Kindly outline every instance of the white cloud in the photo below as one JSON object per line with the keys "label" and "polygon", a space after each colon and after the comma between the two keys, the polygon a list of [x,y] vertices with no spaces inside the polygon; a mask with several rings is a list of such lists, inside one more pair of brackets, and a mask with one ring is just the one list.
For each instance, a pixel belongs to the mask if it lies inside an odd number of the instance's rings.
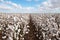
{"label": "white cloud", "polygon": [[60,0],[51,0],[51,4],[52,4],[54,8],[59,7],[60,7]]}
{"label": "white cloud", "polygon": [[10,1],[6,1],[5,3],[11,5],[16,8],[22,8],[22,6],[17,4]]}
{"label": "white cloud", "polygon": [[5,10],[9,10],[9,12],[20,13],[18,12],[23,13],[27,13],[28,11],[28,13],[32,11],[33,9],[34,11],[34,7],[24,7],[19,4],[14,3],[10,1],[7,1],[3,3],[0,5],[0,11],[1,9]]}
{"label": "white cloud", "polygon": [[42,6],[43,5],[47,7],[53,7],[51,6],[53,5],[48,2],[43,2]]}
{"label": "white cloud", "polygon": [[[60,0],[49,0],[45,1],[48,2],[46,3],[52,5],[51,7],[55,8],[60,7]],[[48,5],[48,6],[49,6],[50,5]]]}
{"label": "white cloud", "polygon": [[0,9],[9,10],[11,10],[14,9],[9,6],[5,4],[0,4]]}
{"label": "white cloud", "polygon": [[0,9],[9,10],[13,9],[12,8],[7,6],[0,6]]}
{"label": "white cloud", "polygon": [[[60,10],[60,0],[54,0],[56,1],[52,0],[48,0],[46,1],[45,1],[40,4],[36,7],[37,6],[33,7],[29,7],[31,6],[27,7],[22,6],[19,4],[17,4],[10,1],[6,1],[3,3],[2,4],[4,5],[0,5],[0,9],[4,9],[9,11],[8,12],[14,13],[12,12],[17,13],[49,13],[50,11],[50,13],[54,12],[55,13],[56,12],[57,14]],[[33,0],[34,1],[40,1],[38,0]],[[32,0],[28,0],[28,1],[32,1]],[[6,12],[7,12],[7,11],[6,10]]]}
{"label": "white cloud", "polygon": [[40,3],[42,4],[37,6],[38,9],[37,10],[41,11],[39,12],[50,13],[48,12],[52,13],[56,13],[54,12],[58,13],[60,10],[60,0],[48,0],[46,1],[42,2],[44,3]]}

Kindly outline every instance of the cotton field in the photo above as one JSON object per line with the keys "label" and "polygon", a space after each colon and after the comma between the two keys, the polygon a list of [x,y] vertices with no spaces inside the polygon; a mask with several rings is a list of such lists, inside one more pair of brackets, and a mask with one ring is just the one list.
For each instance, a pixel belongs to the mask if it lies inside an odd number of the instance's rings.
{"label": "cotton field", "polygon": [[0,14],[0,40],[60,40],[60,14]]}

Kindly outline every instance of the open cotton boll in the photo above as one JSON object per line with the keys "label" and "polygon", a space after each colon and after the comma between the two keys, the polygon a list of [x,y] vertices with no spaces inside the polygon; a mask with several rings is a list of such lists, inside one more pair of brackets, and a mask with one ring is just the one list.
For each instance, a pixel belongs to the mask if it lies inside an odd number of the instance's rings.
{"label": "open cotton boll", "polygon": [[28,29],[30,26],[27,26]]}
{"label": "open cotton boll", "polygon": [[20,34],[21,38],[22,37],[24,36]]}
{"label": "open cotton boll", "polygon": [[18,34],[21,30],[22,29],[18,29]]}
{"label": "open cotton boll", "polygon": [[28,31],[26,31],[26,34],[28,34]]}
{"label": "open cotton boll", "polygon": [[15,22],[19,20],[19,18],[18,17],[14,17],[14,20]]}
{"label": "open cotton boll", "polygon": [[13,38],[11,37],[9,37],[9,40],[13,40]]}
{"label": "open cotton boll", "polygon": [[1,31],[1,27],[0,29]]}
{"label": "open cotton boll", "polygon": [[4,39],[7,37],[5,36],[1,37]]}

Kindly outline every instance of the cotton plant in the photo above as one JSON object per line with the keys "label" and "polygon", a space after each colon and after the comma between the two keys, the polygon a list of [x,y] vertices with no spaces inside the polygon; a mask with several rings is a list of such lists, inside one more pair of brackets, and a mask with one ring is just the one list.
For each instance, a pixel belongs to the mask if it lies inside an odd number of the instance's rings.
{"label": "cotton plant", "polygon": [[14,32],[13,28],[14,26],[9,24],[5,25],[7,26],[6,29],[6,33],[7,31],[6,36],[7,34],[7,39],[6,40],[10,39],[8,40],[13,40],[13,30]]}
{"label": "cotton plant", "polygon": [[13,36],[14,28],[12,18],[12,16],[8,15],[7,17],[6,24],[7,22],[6,26],[6,30],[7,34],[6,32],[7,38],[6,40],[13,40]]}
{"label": "cotton plant", "polygon": [[17,31],[18,27],[15,23],[14,26],[14,32],[13,36],[14,34],[13,39],[18,40],[16,39],[17,37]]}
{"label": "cotton plant", "polygon": [[2,40],[2,27],[0,23],[0,40]]}
{"label": "cotton plant", "polygon": [[14,38],[17,40],[19,39],[21,29],[19,28],[21,27],[19,23],[18,22],[20,19],[16,16],[13,17],[14,22],[16,22],[14,25]]}
{"label": "cotton plant", "polygon": [[7,40],[7,36],[8,38],[7,34],[7,30],[5,29],[7,29],[7,25],[5,24],[6,23],[2,24],[3,29],[2,27],[2,38],[3,40]]}
{"label": "cotton plant", "polygon": [[20,22],[16,23],[18,24],[14,24],[15,28],[14,31],[15,29],[14,38],[17,40],[21,39],[22,40],[21,38],[23,38],[23,26],[22,22],[18,23]]}
{"label": "cotton plant", "polygon": [[24,26],[23,31],[24,35],[29,33],[30,29],[29,31],[30,26],[28,24]]}
{"label": "cotton plant", "polygon": [[[24,35],[29,33],[30,29],[29,31],[29,25],[26,23],[24,21],[22,25],[24,25],[22,29],[21,31],[23,34],[22,33],[23,37],[22,40],[24,40]],[[26,24],[24,24],[24,23],[25,23]]]}

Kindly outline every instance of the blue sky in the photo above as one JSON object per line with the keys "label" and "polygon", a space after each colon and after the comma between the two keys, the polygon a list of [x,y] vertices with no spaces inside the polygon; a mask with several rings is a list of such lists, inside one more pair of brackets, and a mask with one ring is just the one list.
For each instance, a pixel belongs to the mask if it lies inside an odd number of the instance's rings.
{"label": "blue sky", "polygon": [[60,0],[0,0],[0,12],[5,13],[60,13]]}

